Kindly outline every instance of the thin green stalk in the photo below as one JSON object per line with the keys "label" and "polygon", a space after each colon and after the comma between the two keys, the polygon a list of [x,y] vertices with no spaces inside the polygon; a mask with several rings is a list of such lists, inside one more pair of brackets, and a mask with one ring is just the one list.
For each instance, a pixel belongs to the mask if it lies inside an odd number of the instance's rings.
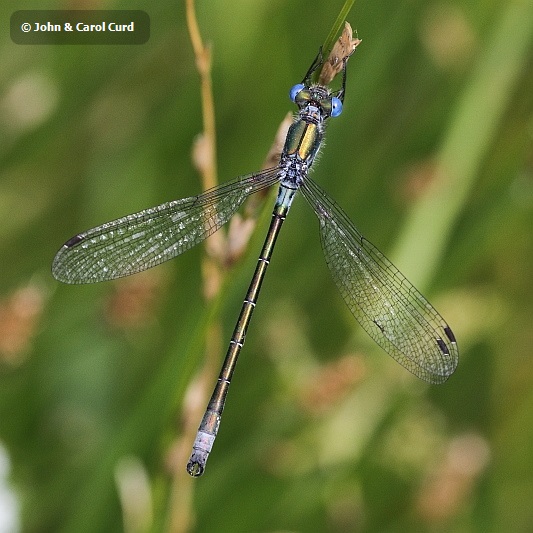
{"label": "thin green stalk", "polygon": [[335,41],[337,37],[342,30],[344,26],[345,21],[349,12],[354,4],[355,0],[346,0],[337,17],[322,47],[324,57],[327,57],[332,48]]}

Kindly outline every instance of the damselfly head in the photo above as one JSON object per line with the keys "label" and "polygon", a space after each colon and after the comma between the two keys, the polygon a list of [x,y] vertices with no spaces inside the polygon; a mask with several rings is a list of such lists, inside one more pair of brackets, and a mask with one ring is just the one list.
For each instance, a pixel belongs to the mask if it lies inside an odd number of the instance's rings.
{"label": "damselfly head", "polygon": [[289,95],[291,100],[296,103],[301,111],[307,110],[309,114],[313,115],[317,113],[321,114],[323,118],[330,117],[336,117],[340,115],[342,111],[342,101],[326,87],[321,85],[316,85],[306,86],[303,82],[293,86],[290,90]]}

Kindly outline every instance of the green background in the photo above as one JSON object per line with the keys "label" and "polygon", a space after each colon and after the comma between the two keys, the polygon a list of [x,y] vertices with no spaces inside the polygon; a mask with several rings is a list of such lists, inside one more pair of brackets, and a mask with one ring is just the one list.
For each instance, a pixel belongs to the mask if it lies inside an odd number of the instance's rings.
{"label": "green background", "polygon": [[[151,18],[151,39],[143,46],[18,46],[9,41],[9,17],[15,9],[73,8],[72,2],[2,2],[0,9],[4,30],[0,46],[0,379],[0,495],[16,495],[23,532],[192,531],[204,532],[529,531],[533,530],[533,156],[533,2],[486,1],[358,0],[347,18],[363,41],[350,63],[343,115],[329,124],[328,138],[313,176],[343,207],[364,235],[385,252],[446,318],[458,338],[461,363],[446,385],[429,386],[410,375],[364,335],[339,296],[322,257],[316,219],[299,197],[281,234],[233,382],[219,435],[204,477],[194,480],[183,474],[190,443],[180,441],[188,424],[197,425],[207,399],[184,393],[203,360],[203,341],[215,337],[214,321],[221,326],[220,363],[251,274],[268,218],[269,204],[242,260],[232,266],[215,307],[202,298],[202,246],[142,276],[91,286],[63,286],[50,277],[50,261],[63,242],[81,230],[164,201],[197,194],[202,188],[191,161],[191,144],[203,127],[199,84],[182,2],[83,2],[83,9],[145,9]],[[212,47],[220,182],[260,168],[282,117],[292,109],[287,90],[302,78],[341,9],[340,1],[200,0],[197,7],[202,36]]]}

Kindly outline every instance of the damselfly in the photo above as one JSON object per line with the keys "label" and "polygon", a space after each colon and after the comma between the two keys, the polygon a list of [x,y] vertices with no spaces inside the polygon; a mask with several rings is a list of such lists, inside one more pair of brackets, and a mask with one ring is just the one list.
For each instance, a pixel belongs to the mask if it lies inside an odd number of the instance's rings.
{"label": "damselfly", "polygon": [[341,114],[345,92],[348,54],[342,60],[342,87],[332,92],[326,85],[311,83],[312,76],[324,63],[320,52],[302,81],[291,88],[290,98],[298,107],[298,113],[288,131],[279,164],[272,168],[241,177],[218,186],[198,196],[170,202],[112,221],[74,236],[63,245],[53,260],[52,272],[55,278],[66,283],[90,283],[113,279],[136,273],[157,265],[182,253],[205,239],[229,220],[249,195],[277,183],[279,187],[270,225],[255,271],[241,309],[218,380],[199,428],[187,469],[192,476],[202,475],[217,433],[227,393],[277,237],[297,191],[301,192],[318,218],[322,246],[327,264],[346,304],[359,323],[380,346],[413,374],[430,383],[443,383],[454,371],[458,362],[458,349],[453,332],[437,311],[375,247],[362,236],[344,212],[308,174],[323,139],[325,122]]}

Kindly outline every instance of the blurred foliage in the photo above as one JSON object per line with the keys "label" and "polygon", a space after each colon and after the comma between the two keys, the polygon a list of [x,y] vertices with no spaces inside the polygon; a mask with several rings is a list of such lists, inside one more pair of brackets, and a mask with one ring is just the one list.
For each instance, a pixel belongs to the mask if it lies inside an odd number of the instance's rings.
{"label": "blurred foliage", "polygon": [[[221,361],[266,228],[263,216],[243,259],[227,273],[219,299],[207,304],[202,296],[202,246],[143,275],[94,286],[60,286],[48,274],[54,253],[66,239],[86,228],[157,203],[198,193],[201,186],[190,159],[191,145],[202,126],[199,84],[182,2],[103,2],[33,2],[31,8],[145,9],[151,18],[151,39],[143,46],[16,46],[4,31],[0,48],[0,244],[0,514],[7,523],[9,497],[16,496],[23,532],[171,531],[231,532],[268,531],[503,531],[524,532],[533,530],[533,272],[533,102],[533,5],[531,1],[358,0],[348,19],[363,42],[350,62],[344,113],[330,124],[327,143],[313,176],[336,198],[368,238],[394,260],[407,277],[426,294],[454,329],[460,348],[460,367],[445,385],[431,387],[415,379],[363,335],[336,291],[322,257],[314,214],[297,199],[277,246],[231,389],[221,430],[204,477],[194,480],[183,474],[191,442],[181,440],[195,391],[184,392],[202,362],[204,345],[220,319],[222,334]],[[291,109],[287,90],[303,77],[343,3],[263,0],[198,1],[199,30],[212,47],[220,182],[260,168],[281,118]],[[5,28],[17,3],[8,1],[0,6]]]}

